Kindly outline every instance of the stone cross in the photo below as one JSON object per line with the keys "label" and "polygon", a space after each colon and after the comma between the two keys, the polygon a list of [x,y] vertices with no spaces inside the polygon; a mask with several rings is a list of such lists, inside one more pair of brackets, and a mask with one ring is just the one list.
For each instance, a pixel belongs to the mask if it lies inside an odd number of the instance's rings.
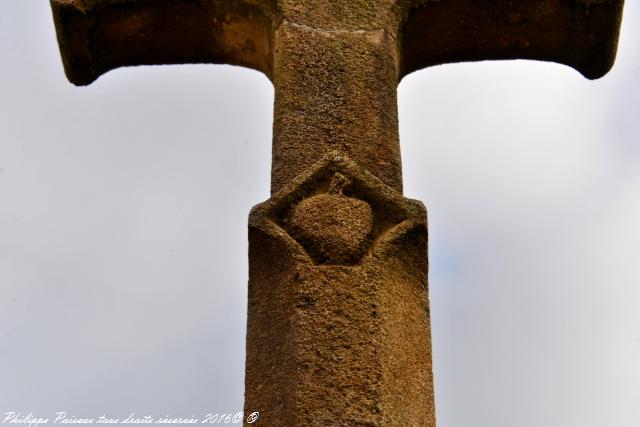
{"label": "stone cross", "polygon": [[604,75],[613,64],[624,0],[51,0],[66,74],[74,84],[86,85],[111,68],[140,64],[222,63],[246,66],[263,72],[275,85],[275,104],[271,198],[252,209],[249,221],[249,288],[245,404],[246,412],[260,411],[259,423],[268,426],[338,425],[353,426],[435,426],[435,418],[427,279],[427,222],[423,204],[403,197],[396,94],[397,83],[407,74],[426,67],[450,62],[521,58],[554,61],[571,66],[590,79]]}

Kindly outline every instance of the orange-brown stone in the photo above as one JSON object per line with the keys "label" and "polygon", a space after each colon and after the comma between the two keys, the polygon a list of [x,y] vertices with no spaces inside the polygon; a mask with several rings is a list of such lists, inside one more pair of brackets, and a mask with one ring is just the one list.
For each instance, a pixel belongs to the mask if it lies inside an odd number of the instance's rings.
{"label": "orange-brown stone", "polygon": [[110,69],[126,65],[188,63],[227,63],[254,68],[269,76],[275,87],[271,198],[253,209],[249,220],[249,289],[245,405],[247,412],[260,411],[259,424],[267,426],[335,425],[340,426],[435,426],[427,274],[427,213],[421,204],[403,197],[396,95],[396,86],[405,75],[421,68],[448,62],[522,58],[554,61],[572,66],[590,79],[604,75],[613,65],[624,0],[155,0],[51,0],[64,65],[68,78],[76,84],[88,84]]}

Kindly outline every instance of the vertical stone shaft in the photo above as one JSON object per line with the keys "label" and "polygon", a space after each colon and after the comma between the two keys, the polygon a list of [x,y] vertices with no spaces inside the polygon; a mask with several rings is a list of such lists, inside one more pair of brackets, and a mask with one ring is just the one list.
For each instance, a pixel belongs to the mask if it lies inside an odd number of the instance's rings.
{"label": "vertical stone shaft", "polygon": [[[364,13],[378,7],[363,3],[359,8],[349,8],[341,2],[297,2],[284,0],[284,18],[275,32],[273,78],[275,89],[275,109],[271,199],[253,209],[249,223],[249,256],[250,260],[245,393],[245,412],[260,411],[262,425],[285,426],[435,426],[427,277],[427,240],[426,213],[422,204],[403,198],[397,111],[398,58],[395,33],[384,19],[366,21],[367,16],[350,16],[354,9]],[[332,9],[334,16],[322,15]],[[342,23],[337,17],[351,18]]]}
{"label": "vertical stone shaft", "polygon": [[[263,426],[435,426],[427,277],[427,240],[426,213],[421,203],[407,199],[344,156],[333,153],[285,186],[276,196],[252,210],[249,223],[249,284],[245,394],[245,412],[260,411]],[[336,181],[345,182],[344,195],[324,192]],[[349,254],[345,248],[357,248]]]}
{"label": "vertical stone shaft", "polygon": [[402,192],[402,183],[397,111],[397,81],[396,40],[383,29],[366,30],[326,30],[284,21],[276,31],[275,38],[273,83],[275,87],[275,109],[272,172],[272,194],[319,160],[329,151],[338,150],[364,166],[391,187]]}

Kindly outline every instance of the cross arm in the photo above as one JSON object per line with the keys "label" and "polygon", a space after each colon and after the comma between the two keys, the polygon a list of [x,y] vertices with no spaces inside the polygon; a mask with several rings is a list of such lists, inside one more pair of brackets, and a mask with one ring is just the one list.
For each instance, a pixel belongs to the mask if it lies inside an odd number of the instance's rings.
{"label": "cross arm", "polygon": [[406,8],[405,21],[401,29],[402,51],[400,69],[400,77],[425,67],[454,62],[505,59],[530,59],[557,62],[573,67],[589,79],[600,78],[609,71],[614,62],[624,0],[412,0]]}
{"label": "cross arm", "polygon": [[271,44],[272,0],[51,0],[51,4],[60,48],[66,73],[70,81],[78,85],[87,85],[106,72],[120,66],[192,63],[223,63],[246,66],[261,71],[270,76],[272,63]]}

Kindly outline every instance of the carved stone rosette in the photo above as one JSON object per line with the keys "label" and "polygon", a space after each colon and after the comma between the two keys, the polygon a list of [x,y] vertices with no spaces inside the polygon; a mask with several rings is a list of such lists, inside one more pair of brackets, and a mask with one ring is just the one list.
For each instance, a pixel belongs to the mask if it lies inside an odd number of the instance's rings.
{"label": "carved stone rosette", "polygon": [[250,258],[245,407],[247,413],[259,411],[262,425],[285,426],[321,425],[376,426],[435,426],[427,277],[427,217],[423,203],[408,199],[341,154],[334,151],[267,201],[253,208],[249,221],[249,244]]}

